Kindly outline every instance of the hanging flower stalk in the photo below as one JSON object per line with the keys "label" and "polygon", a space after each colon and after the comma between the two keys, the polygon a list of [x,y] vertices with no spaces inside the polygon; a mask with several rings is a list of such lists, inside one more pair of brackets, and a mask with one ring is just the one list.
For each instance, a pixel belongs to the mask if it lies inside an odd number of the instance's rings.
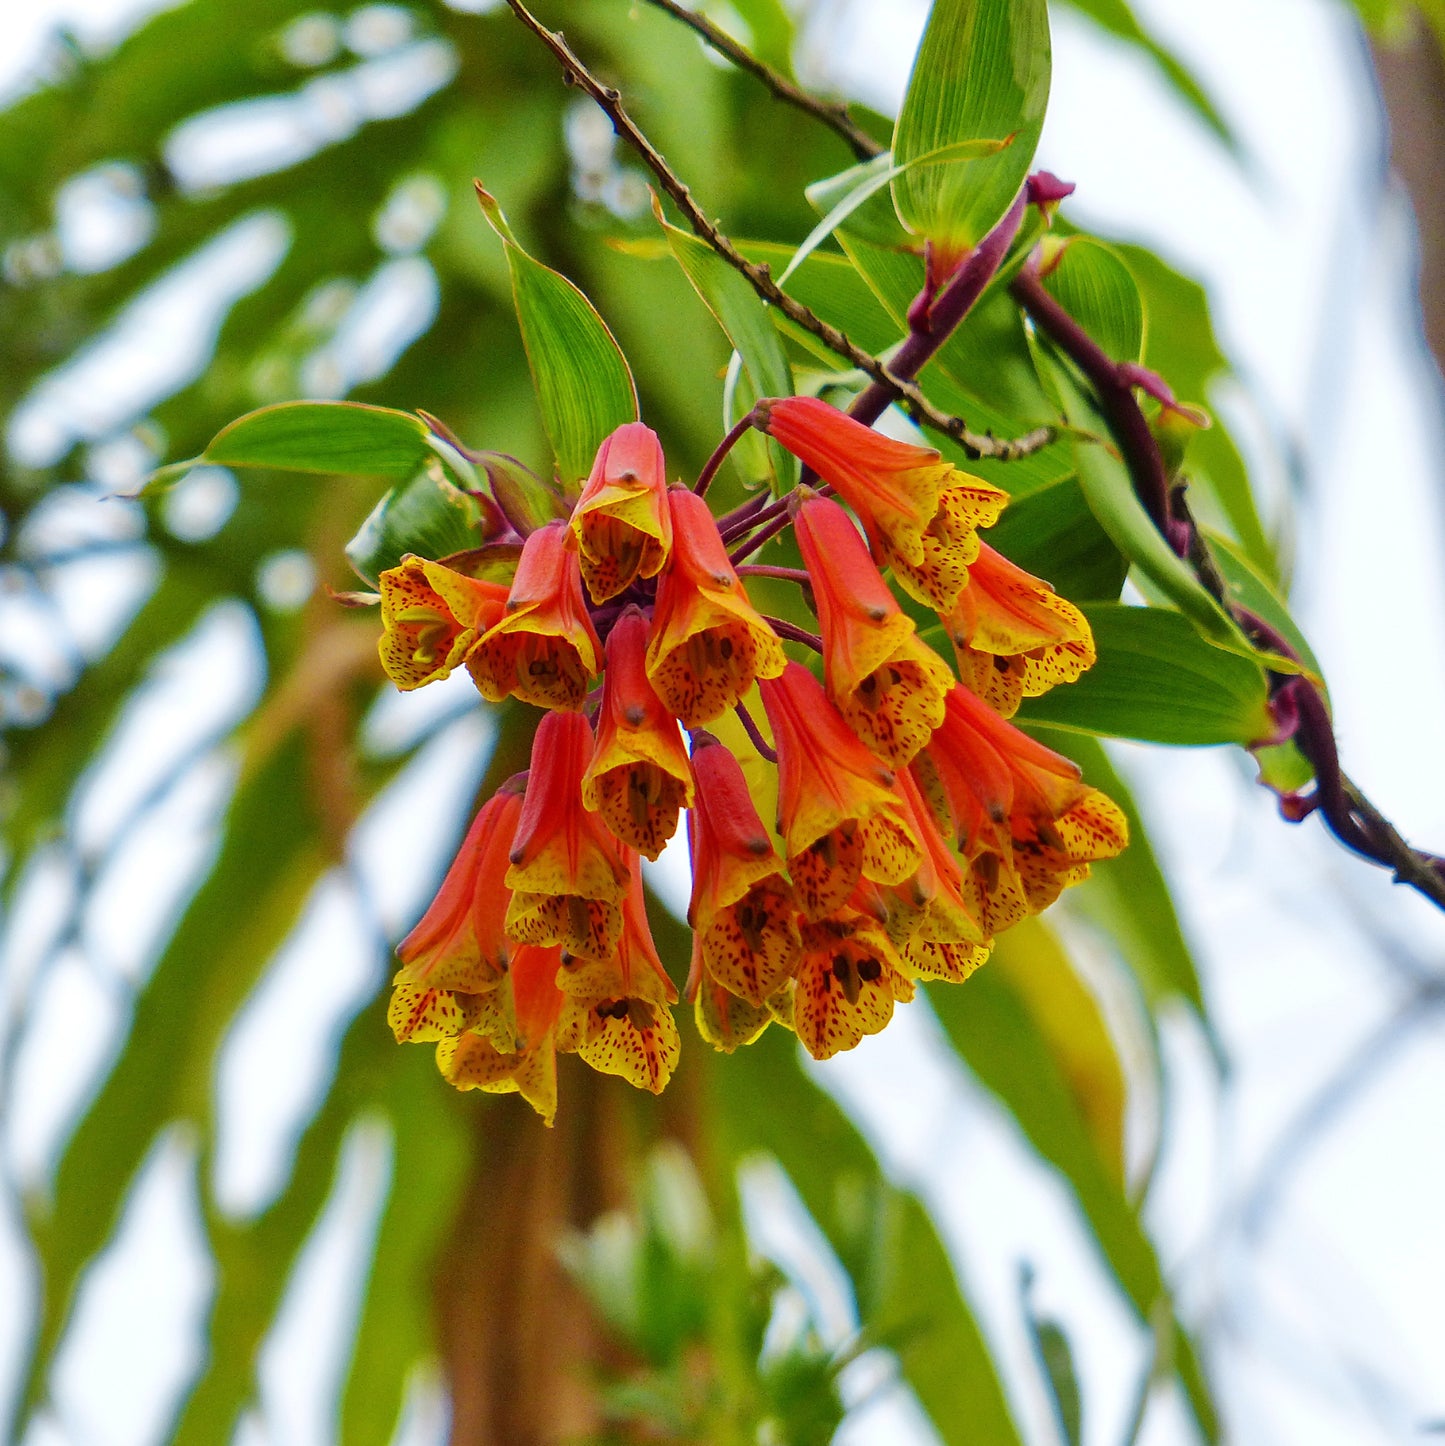
{"label": "hanging flower stalk", "polygon": [[[704,1040],[730,1052],[778,1024],[821,1060],[882,1029],[922,978],[962,981],[985,960],[995,935],[1041,909],[1127,842],[1123,814],[1063,759],[1006,721],[1021,699],[1077,677],[1095,657],[1087,623],[1071,605],[982,543],[977,532],[997,520],[1007,496],[929,449],[886,438],[817,399],[765,399],[750,419],[804,462],[822,484],[719,520],[702,494],[667,482],[660,439],[636,422],[607,437],[572,513],[527,535],[510,588],[414,556],[382,575],[382,664],[400,688],[415,688],[465,666],[486,699],[515,698],[543,709],[528,769],[484,804],[435,900],[403,945],[389,1018],[398,1039],[436,1042],[441,1073],[457,1087],[520,1092],[550,1122],[556,1110],[555,1053],[565,1051],[656,1093],[667,1084],[680,1050],[671,1008],[678,996],[648,929],[640,869],[685,827],[692,866],[692,959],[685,990]],[[762,568],[798,582],[818,630],[761,615],[749,597],[739,562],[784,526],[793,529],[805,570]],[[956,652],[957,676],[900,605],[884,571],[898,588],[935,611]]]}

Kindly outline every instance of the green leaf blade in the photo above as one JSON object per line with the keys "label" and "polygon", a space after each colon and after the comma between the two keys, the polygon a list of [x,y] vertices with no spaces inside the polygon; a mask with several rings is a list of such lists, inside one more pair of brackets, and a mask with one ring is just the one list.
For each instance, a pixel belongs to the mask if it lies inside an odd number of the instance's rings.
{"label": "green leaf blade", "polygon": [[[935,0],[895,130],[893,152],[895,164],[906,168],[893,182],[894,205],[909,230],[956,256],[975,246],[1008,210],[1028,174],[1041,132],[1052,68],[1046,0]],[[959,143],[988,141],[1010,136],[1013,142],[995,155],[921,165],[913,164]]]}
{"label": "green leaf blade", "polygon": [[639,418],[636,389],[628,363],[607,324],[583,292],[565,276],[531,257],[517,242],[495,200],[477,188],[487,218],[502,239],[511,276],[514,303],[545,429],[551,442],[562,487],[575,495],[578,483],[588,475],[601,442],[618,427]]}
{"label": "green leaf blade", "polygon": [[1082,608],[1094,631],[1099,660],[1077,681],[1024,703],[1018,721],[1043,723],[1087,733],[1179,745],[1250,744],[1272,732],[1265,673],[1259,663],[1207,643],[1184,616],[1169,609],[1095,603]]}

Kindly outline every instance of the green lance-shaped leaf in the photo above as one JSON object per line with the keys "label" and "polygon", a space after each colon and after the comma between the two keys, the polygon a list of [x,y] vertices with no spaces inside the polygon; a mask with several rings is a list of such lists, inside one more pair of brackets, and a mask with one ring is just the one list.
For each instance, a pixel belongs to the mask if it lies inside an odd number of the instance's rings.
{"label": "green lance-shaped leaf", "polygon": [[[686,277],[724,331],[741,360],[754,399],[771,396],[790,396],[793,392],[792,373],[779,336],[765,306],[744,278],[703,242],[663,220],[659,210],[658,217],[672,254]],[[750,458],[770,475],[775,492],[791,486],[798,476],[796,460],[776,443],[752,433],[742,440],[744,448],[754,448]],[[725,427],[731,427],[735,417],[724,417]]]}
{"label": "green lance-shaped leaf", "polygon": [[1080,1446],[1082,1438],[1082,1400],[1072,1350],[1067,1336],[1057,1322],[1036,1312],[1031,1296],[1032,1274],[1027,1265],[1020,1271],[1020,1294],[1024,1317],[1037,1362],[1043,1376],[1059,1430],[1067,1446]]}
{"label": "green lance-shaped leaf", "polygon": [[1106,793],[1125,813],[1129,826],[1129,846],[1118,857],[1091,871],[1089,878],[1070,894],[1071,900],[1108,934],[1125,957],[1151,1010],[1172,999],[1184,999],[1203,1021],[1206,1012],[1196,964],[1134,797],[1098,740],[1079,734],[1030,724],[1026,730],[1079,765],[1089,783]]}
{"label": "green lance-shaped leaf", "polygon": [[580,289],[558,272],[535,260],[519,245],[497,201],[478,185],[477,193],[487,219],[504,243],[518,318],[539,405],[564,490],[574,496],[590,470],[601,442],[618,427],[639,417],[636,389],[625,357],[607,325]]}
{"label": "green lance-shaped leaf", "polygon": [[437,560],[479,546],[481,513],[475,501],[449,481],[434,458],[419,473],[406,482],[388,490],[344,549],[347,557],[357,574],[375,586],[382,572],[397,565],[405,554],[410,553]]}
{"label": "green lance-shaped leaf", "polygon": [[53,1207],[31,1221],[43,1274],[43,1305],[25,1401],[31,1407],[39,1400],[52,1357],[71,1307],[79,1274],[111,1235],[127,1186],[159,1131],[176,1118],[203,1121],[216,1049],[237,1007],[296,918],[299,908],[329,860],[309,805],[302,739],[288,741],[242,785],[231,808],[220,856],[186,912],[138,1002],[126,1046],[66,1150],[57,1173]]}
{"label": "green lance-shaped leaf", "polygon": [[385,1099],[392,1123],[394,1161],[391,1186],[377,1236],[375,1253],[342,1402],[340,1439],[350,1446],[384,1446],[394,1439],[410,1373],[432,1352],[433,1274],[447,1228],[451,1224],[466,1166],[468,1116],[438,1078],[431,1048],[398,1048],[370,1009],[358,1020],[391,1055]]}
{"label": "green lance-shaped leaf", "polygon": [[1043,279],[1044,286],[1112,360],[1139,363],[1145,355],[1147,319],[1140,288],[1125,260],[1113,247],[1090,236],[1079,235],[1066,239],[1055,253]]}
{"label": "green lance-shaped leaf", "polygon": [[185,1400],[169,1440],[172,1446],[199,1446],[231,1439],[241,1415],[256,1393],[256,1355],[282,1303],[298,1257],[324,1207],[333,1182],[343,1139],[365,1101],[366,1087],[393,1062],[394,1049],[372,1013],[365,1010],[347,1032],[328,1093],[298,1142],[288,1179],[280,1195],[252,1220],[231,1223],[209,1209],[207,1226],[219,1278],[208,1325],[209,1350],[205,1368]]}
{"label": "green lance-shaped leaf", "polygon": [[[1028,174],[1041,131],[1050,82],[1050,42],[1046,0],[935,0],[914,66],[894,134],[894,163],[907,169],[892,182],[897,212],[910,231],[955,256],[972,248],[1004,216]],[[942,159],[948,147],[1010,136],[1012,143],[998,154],[972,159]],[[912,165],[924,157],[939,157],[934,164]]]}
{"label": "green lance-shaped leaf", "polygon": [[[981,1083],[1002,1101],[1041,1157],[1056,1168],[1069,1184],[1114,1276],[1142,1320],[1150,1320],[1167,1294],[1156,1253],[1136,1213],[1102,1157],[1064,1073],[1019,995],[995,964],[1014,947],[1014,929],[998,938],[993,959],[962,985],[928,984],[928,996],[950,1041]],[[1203,1436],[1211,1442],[1218,1438],[1218,1425],[1210,1395],[1190,1339],[1176,1323],[1173,1360]]]}
{"label": "green lance-shaped leaf", "polygon": [[1048,582],[1057,593],[1075,603],[1088,600],[1116,601],[1127,574],[1127,563],[1091,512],[1076,476],[1066,475],[1010,502],[999,522],[988,533],[988,543],[1019,566]]}
{"label": "green lance-shaped leaf", "polygon": [[218,433],[201,456],[157,470],[141,495],[151,495],[175,485],[194,465],[203,463],[244,468],[257,468],[402,479],[412,476],[438,451],[438,441],[418,416],[392,409],[350,402],[289,402],[261,408],[237,419]]}
{"label": "green lance-shaped leaf", "polygon": [[748,1048],[746,1060],[709,1059],[720,1148],[736,1159],[761,1149],[777,1158],[852,1279],[864,1332],[896,1352],[906,1378],[946,1446],[1017,1446],[1020,1440],[984,1339],[932,1220],[915,1195],[889,1189],[872,1152],[844,1113],[802,1070],[796,1041],[781,1029],[772,1029]]}
{"label": "green lance-shaped leaf", "polygon": [[1269,735],[1274,727],[1267,708],[1267,686],[1263,667],[1246,656],[1209,645],[1183,615],[1170,609],[1095,603],[1083,607],[1094,633],[1099,659],[1077,682],[1027,701],[1020,711],[1020,721],[1045,723],[1086,733],[1181,745],[1252,744]]}
{"label": "green lance-shaped leaf", "polygon": [[1125,1075],[1099,1001],[1081,979],[1055,933],[1041,920],[1027,919],[1008,932],[1009,947],[990,961],[990,965],[1009,985],[1023,1005],[1042,1043],[1050,1050],[1099,1155],[1121,1189],[1125,1180],[1124,1133],[1127,1090]]}

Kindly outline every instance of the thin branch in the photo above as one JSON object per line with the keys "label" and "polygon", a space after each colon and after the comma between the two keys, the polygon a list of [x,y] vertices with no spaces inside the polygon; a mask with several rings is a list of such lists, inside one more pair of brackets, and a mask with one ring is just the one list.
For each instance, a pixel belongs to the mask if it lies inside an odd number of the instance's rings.
{"label": "thin branch", "polygon": [[[1114,362],[1044,288],[1036,266],[1027,266],[1011,284],[1011,293],[1033,320],[1083,372],[1096,390],[1101,407],[1122,454],[1140,501],[1164,538],[1256,646],[1299,660],[1289,642],[1260,618],[1231,600],[1203,535],[1190,512],[1182,489],[1172,490],[1160,448],[1133,394],[1134,377],[1124,365]],[[1332,833],[1351,850],[1392,871],[1396,881],[1411,886],[1445,911],[1445,859],[1412,847],[1342,771],[1328,707],[1318,686],[1302,675],[1269,674],[1275,704],[1289,704],[1297,718],[1293,739],[1315,774],[1317,792],[1311,797]]]}
{"label": "thin branch", "polygon": [[743,703],[739,701],[735,706],[735,711],[750,740],[761,756],[767,761],[774,764],[778,761],[776,751],[768,744],[751,715]]}
{"label": "thin branch", "polygon": [[544,27],[520,0],[506,0],[516,17],[546,45],[561,65],[566,82],[582,89],[605,111],[618,134],[633,148],[700,238],[750,283],[757,295],[908,406],[916,420],[953,439],[969,457],[1009,461],[1033,454],[1054,439],[1053,429],[1041,427],[1017,439],[1001,439],[971,430],[962,418],[938,410],[915,384],[894,374],[883,362],[851,341],[847,335],[783,292],[774,280],[767,265],[748,262],[733,242],[703,213],[688,188],[627,113],[618,90],[606,85],[590,72],[561,35]]}
{"label": "thin branch", "polygon": [[803,569],[763,564],[752,564],[744,563],[737,565],[736,570],[740,576],[753,576],[766,577],[784,581],[791,581],[805,586],[811,584],[811,576]]}
{"label": "thin branch", "polygon": [[764,619],[779,637],[806,645],[821,654],[823,650],[823,642],[821,637],[784,619],[764,615]]}
{"label": "thin branch", "polygon": [[827,101],[812,95],[754,56],[744,47],[705,17],[672,0],[647,0],[651,4],[673,16],[700,36],[711,46],[735,65],[758,79],[776,99],[799,109],[835,132],[850,148],[860,161],[871,159],[887,149],[852,120],[844,103]]}
{"label": "thin branch", "polygon": [[729,560],[735,567],[758,550],[767,542],[791,524],[791,518],[785,508],[768,517],[767,523],[729,554]]}
{"label": "thin branch", "polygon": [[740,439],[753,425],[753,415],[750,411],[730,429],[720,442],[701,470],[692,490],[699,496],[704,495],[729,452]]}
{"label": "thin branch", "polygon": [[1160,450],[1133,395],[1132,387],[1120,376],[1120,368],[1044,287],[1036,265],[1027,265],[1011,285],[1012,294],[1038,326],[1078,366],[1095,389],[1103,413],[1134,482],[1139,499],[1157,528],[1178,554],[1184,552],[1182,532],[1173,525],[1168,477]]}

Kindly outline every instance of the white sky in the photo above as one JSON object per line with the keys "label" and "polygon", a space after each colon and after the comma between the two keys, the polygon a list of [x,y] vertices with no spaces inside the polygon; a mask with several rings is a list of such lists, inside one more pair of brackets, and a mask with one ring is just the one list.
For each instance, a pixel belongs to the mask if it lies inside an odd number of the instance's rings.
{"label": "white sky", "polygon": [[[1066,12],[1056,19],[1054,90],[1039,163],[1080,184],[1073,215],[1151,246],[1210,284],[1219,332],[1265,407],[1220,397],[1266,487],[1283,487],[1277,437],[1305,444],[1308,496],[1298,540],[1297,610],[1330,678],[1346,766],[1409,835],[1445,847],[1445,783],[1431,761],[1445,707],[1439,385],[1421,351],[1409,295],[1410,233],[1399,199],[1375,183],[1381,141],[1362,51],[1342,7],[1325,0],[1136,0],[1136,9],[1195,66],[1248,146],[1254,169],[1245,175],[1170,97],[1153,71]],[[1317,824],[1286,828],[1229,753],[1127,748],[1122,758],[1138,782],[1206,969],[1206,985],[1237,1070],[1222,1112],[1189,1028],[1165,1031],[1175,1102],[1174,1137],[1149,1214],[1190,1305],[1231,1312],[1220,1386],[1239,1442],[1373,1443],[1399,1438],[1369,1410],[1369,1371],[1397,1386],[1422,1418],[1445,1416],[1438,1362],[1445,1357],[1445,1242],[1436,1220],[1443,1185],[1437,1103],[1445,1094],[1441,1031],[1420,1031],[1304,1161],[1262,1240],[1209,1237],[1295,1111],[1393,1007],[1391,976],[1356,919],[1370,917],[1439,958],[1445,930],[1434,913],[1322,839]],[[925,1016],[906,1010],[887,1032],[820,1073],[857,1111],[895,1169],[934,1203],[994,1338],[1019,1412],[1041,1441],[1049,1429],[1018,1323],[1016,1267],[1026,1257],[1038,1271],[1038,1299],[1067,1325],[1084,1373],[1088,1446],[1119,1440],[1143,1348],[1056,1182],[1032,1161],[1008,1120],[946,1059]],[[129,1245],[99,1272],[54,1382],[61,1418],[36,1431],[28,1446],[147,1441],[168,1371],[174,1380],[208,1287],[204,1254],[189,1233],[184,1140],[170,1140],[148,1170],[127,1226]],[[349,1146],[331,1233],[319,1235],[264,1368],[261,1410],[244,1439],[304,1446],[321,1441],[340,1343],[327,1302],[343,1290],[387,1170],[385,1144],[361,1133]],[[924,6],[921,0],[855,0],[839,6],[842,68],[855,92],[885,106],[896,100]],[[24,0],[0,19],[0,93],[26,71],[53,19],[64,14],[98,45],[144,6],[117,0]],[[221,1178],[238,1199],[263,1196],[305,1095],[258,1103],[253,1081],[250,1113],[233,1114]],[[301,936],[277,963],[277,983],[358,998],[372,979],[365,938],[332,952],[331,973],[311,969]],[[106,1017],[81,958],[61,967],[50,1011],[63,1028],[86,997],[102,1041]],[[850,1443],[926,1440],[896,1399],[851,1426]],[[479,745],[464,729],[443,734],[416,769],[455,770]],[[33,1161],[59,1122],[51,1111],[12,1124],[8,1147]],[[203,777],[177,805],[176,830],[203,828],[216,794]],[[1144,1438],[1154,1446],[1188,1439],[1176,1402],[1152,1410]],[[344,906],[344,879],[316,899],[308,930]],[[18,1258],[0,1247],[0,1303],[13,1296]],[[434,1439],[436,1415],[421,1390],[414,1440]],[[225,1068],[264,1076],[247,1056],[244,1026]],[[0,1358],[24,1324],[0,1306]],[[245,677],[245,629],[226,637]],[[40,1076],[31,1099],[51,1098]]]}

